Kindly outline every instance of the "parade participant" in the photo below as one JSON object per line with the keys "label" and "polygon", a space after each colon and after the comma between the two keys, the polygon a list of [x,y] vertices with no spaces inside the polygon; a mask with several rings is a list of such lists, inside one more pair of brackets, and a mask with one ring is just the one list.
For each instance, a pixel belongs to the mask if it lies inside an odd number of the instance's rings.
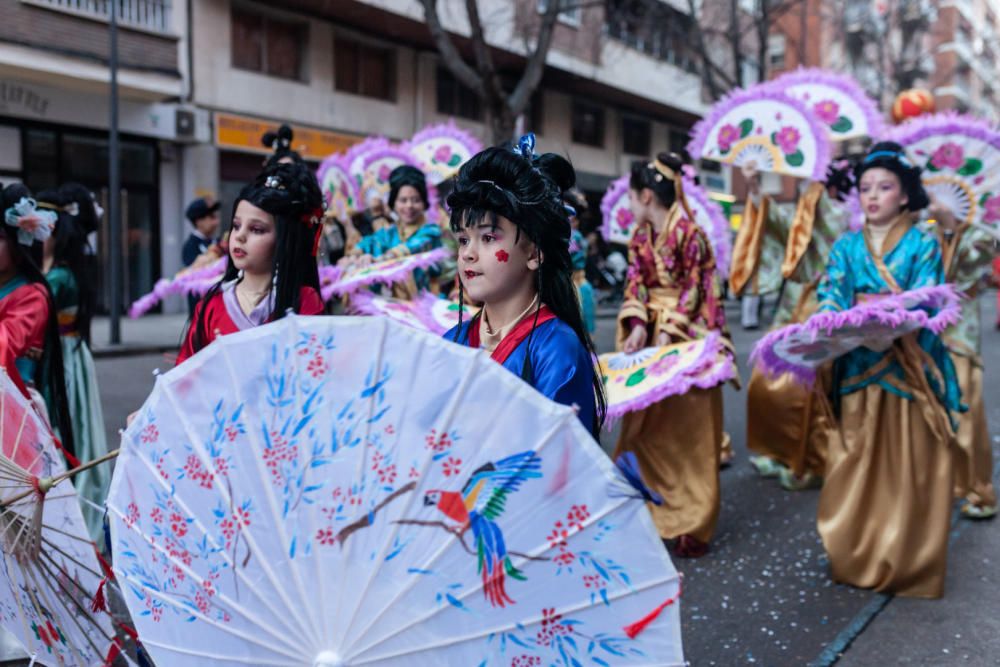
{"label": "parade participant", "polygon": [[[633,163],[629,184],[629,204],[637,222],[629,247],[629,266],[625,299],[618,316],[618,348],[630,354],[648,345],[663,345],[701,339],[715,331],[723,334],[727,357],[734,353],[727,329],[714,255],[709,240],[686,207],[681,176],[682,160],[675,154],[660,153],[654,161]],[[664,498],[664,504],[650,508],[661,538],[676,539],[675,552],[681,557],[697,557],[705,554],[714,531],[720,507],[719,466],[724,439],[723,426],[722,387],[717,386],[670,397],[645,409],[625,415],[614,457],[625,451],[636,452],[646,484]]]}
{"label": "parade participant", "polygon": [[580,221],[579,216],[587,210],[587,203],[582,193],[574,189],[563,193],[563,203],[569,215],[572,229],[570,241],[570,248],[573,271],[573,281],[576,286],[586,328],[589,334],[593,334],[596,329],[596,304],[593,287],[587,280],[585,273],[589,247],[586,238],[580,230]]}
{"label": "parade participant", "polygon": [[575,184],[575,172],[567,160],[555,154],[534,155],[534,135],[525,135],[514,150],[503,147],[488,148],[472,157],[459,171],[454,192],[447,198],[451,213],[451,227],[459,243],[458,266],[461,302],[468,300],[484,304],[477,315],[446,332],[445,338],[472,347],[487,349],[491,357],[553,401],[577,407],[580,420],[596,436],[604,419],[605,404],[601,377],[594,364],[594,346],[584,326],[573,282],[569,249],[570,225],[560,194]]}
{"label": "parade participant", "polygon": [[[836,581],[910,597],[939,597],[943,592],[953,486],[954,431],[949,412],[961,410],[955,369],[939,337],[926,328],[882,344],[876,341],[857,348],[834,361],[831,414],[839,428],[830,431],[824,484],[820,495],[817,524]],[[867,299],[943,283],[944,274],[938,240],[915,226],[914,215],[929,203],[916,168],[896,142],[882,142],[874,145],[855,171],[866,220],[863,230],[848,233],[834,244],[825,275],[818,286],[819,312],[842,312]]]}
{"label": "parade participant", "polygon": [[[396,223],[378,230],[362,239],[352,253],[363,263],[378,260],[394,259],[421,252],[428,251],[441,246],[441,228],[425,218],[429,201],[425,175],[417,168],[407,165],[402,165],[392,170],[389,179],[390,189],[388,203],[396,217]],[[393,286],[393,296],[406,299],[413,298],[420,289],[427,289],[429,285],[429,272],[417,269],[411,279]]]}
{"label": "parade participant", "polygon": [[962,291],[967,298],[961,301],[961,319],[941,335],[955,366],[963,403],[969,406],[969,411],[958,416],[957,447],[955,461],[955,480],[956,496],[966,499],[961,511],[964,517],[974,519],[992,518],[997,512],[997,499],[992,481],[993,459],[983,395],[983,363],[981,353],[979,292],[988,283],[992,258],[996,253],[994,237],[970,223],[959,224],[950,210],[932,198],[928,212],[938,223],[925,230],[936,235],[941,245],[946,281]]}
{"label": "parade participant", "polygon": [[[813,392],[801,386],[788,374],[771,379],[755,369],[748,386],[747,409],[747,447],[758,455],[751,458],[751,464],[763,477],[778,477],[782,486],[788,490],[815,488],[821,484],[825,459],[823,448],[825,444],[824,429],[829,427],[824,414],[815,407]],[[832,245],[848,228],[850,213],[843,201],[853,187],[848,161],[838,161],[828,169],[826,182],[809,182],[802,191],[793,217],[789,219],[783,209],[777,206],[767,206],[767,215],[778,219],[767,222],[770,227],[788,229],[788,240],[782,271],[785,283],[772,325],[776,328],[803,322],[817,310],[815,290],[824,272]],[[756,182],[755,172],[751,171],[750,183]]]}
{"label": "parade participant", "polygon": [[30,191],[23,184],[12,184],[3,189],[0,201],[5,217],[0,227],[0,363],[24,395],[32,401],[38,410],[56,429],[64,450],[72,456],[74,449],[73,431],[67,399],[61,346],[53,299],[41,269],[43,243],[52,233],[57,216],[50,211],[39,211]]}
{"label": "parade participant", "polygon": [[316,256],[321,230],[322,196],[314,176],[305,165],[279,163],[266,169],[250,184],[243,188],[235,204],[229,244],[229,261],[222,281],[210,289],[197,305],[177,361],[178,365],[219,336],[247,329],[282,317],[290,310],[303,315],[321,314],[325,309],[320,295]]}
{"label": "parade participant", "polygon": [[742,166],[742,174],[748,188],[748,195],[742,217],[742,221],[734,243],[729,278],[730,295],[741,298],[741,324],[744,329],[753,330],[759,328],[759,314],[762,296],[779,291],[781,284],[781,274],[780,269],[787,242],[788,230],[781,217],[768,214],[775,205],[771,197],[761,195],[761,177],[754,162],[749,161]]}
{"label": "parade participant", "polygon": [[[52,210],[57,216],[54,232],[43,244],[43,269],[50,288],[59,326],[67,396],[77,457],[83,461],[97,459],[108,451],[104,422],[94,363],[89,346],[91,317],[94,309],[95,291],[86,275],[86,232],[69,213],[74,209],[60,191],[43,191],[38,194],[38,210]],[[103,513],[93,509],[104,502],[110,480],[110,470],[105,466],[98,466],[81,473],[73,480],[79,494],[89,501],[81,506],[92,538],[100,538],[103,528]]]}

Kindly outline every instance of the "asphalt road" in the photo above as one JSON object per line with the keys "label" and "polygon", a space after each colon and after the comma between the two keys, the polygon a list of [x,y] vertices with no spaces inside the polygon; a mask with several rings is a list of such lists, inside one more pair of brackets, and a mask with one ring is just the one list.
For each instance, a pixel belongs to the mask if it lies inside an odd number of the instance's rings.
{"label": "asphalt road", "polygon": [[[827,665],[839,660],[841,665],[1000,665],[1000,520],[976,523],[956,518],[951,542],[946,595],[941,601],[923,601],[892,598],[831,583],[827,561],[814,525],[818,491],[786,493],[772,480],[759,479],[748,464],[744,443],[746,393],[726,388],[725,427],[733,437],[737,458],[722,474],[723,504],[716,537],[708,555],[698,560],[674,559],[685,580],[682,608],[685,651],[691,665]],[[154,383],[153,369],[171,366],[161,354],[100,359],[97,364],[109,435],[112,443],[127,414],[139,407]],[[995,292],[983,297],[983,343],[986,371],[986,401],[996,458],[1000,459],[1000,333],[991,326],[996,321]],[[745,332],[733,326],[744,379],[749,377],[745,359],[760,332]],[[600,351],[613,346],[613,319],[601,318],[595,339]],[[616,432],[602,437],[604,447],[613,448]],[[736,308],[730,308],[731,321],[735,324]]]}

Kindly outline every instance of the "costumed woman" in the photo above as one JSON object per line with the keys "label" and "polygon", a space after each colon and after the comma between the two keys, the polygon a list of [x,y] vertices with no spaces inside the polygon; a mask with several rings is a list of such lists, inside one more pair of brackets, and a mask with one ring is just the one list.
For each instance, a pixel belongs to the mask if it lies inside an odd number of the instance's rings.
{"label": "costumed woman", "polygon": [[972,519],[986,519],[997,515],[997,498],[993,483],[993,458],[984,402],[983,363],[981,352],[981,323],[979,295],[989,281],[992,259],[998,254],[994,237],[970,223],[959,224],[949,209],[932,199],[928,212],[938,223],[925,230],[936,235],[941,245],[946,282],[952,284],[966,296],[961,302],[961,319],[941,335],[955,365],[963,403],[969,407],[968,411],[958,416],[957,445],[955,461],[955,495],[963,499],[962,516]]}
{"label": "costumed woman", "polygon": [[320,294],[316,255],[322,231],[322,195],[312,171],[302,163],[278,163],[265,169],[253,182],[242,189],[235,203],[229,241],[229,258],[223,280],[209,290],[197,305],[177,360],[179,364],[213,341],[216,337],[247,329],[281,318],[290,310],[302,315],[318,315],[325,311]]}
{"label": "costumed woman", "polygon": [[749,190],[741,224],[734,243],[729,276],[730,297],[741,299],[741,327],[751,330],[759,328],[759,313],[763,296],[777,292],[781,286],[781,267],[788,236],[787,220],[779,216],[768,215],[776,204],[769,196],[761,196],[760,188],[761,176],[752,160],[742,166],[742,174]]}
{"label": "costumed woman", "polygon": [[[824,413],[816,407],[814,392],[801,386],[789,374],[771,378],[754,369],[748,386],[747,409],[747,447],[758,454],[749,461],[763,477],[778,477],[782,486],[788,490],[800,490],[821,485],[825,460],[825,429],[830,428]],[[829,167],[825,183],[809,182],[799,197],[794,215],[790,220],[782,207],[766,205],[767,216],[777,218],[769,226],[788,230],[788,238],[782,272],[785,282],[772,326],[778,328],[803,322],[817,310],[816,288],[824,273],[832,244],[848,229],[850,212],[844,201],[853,186],[850,163],[840,160]],[[752,171],[750,184],[758,182]]]}
{"label": "costumed woman", "polygon": [[[637,221],[629,247],[629,268],[624,302],[618,316],[617,347],[630,354],[642,348],[698,340],[716,331],[724,337],[724,353],[731,361],[735,356],[726,325],[715,258],[709,240],[688,209],[683,191],[681,158],[674,154],[660,153],[653,162],[633,162],[629,184],[630,208]],[[625,415],[613,459],[628,450],[636,454],[645,483],[665,499],[663,505],[649,506],[656,526],[663,539],[676,539],[675,553],[683,558],[704,556],[715,529],[720,507],[719,466],[724,440],[722,386],[718,385],[707,389],[695,388],[684,394],[671,396],[645,409]]]}
{"label": "costumed woman", "polygon": [[[426,178],[422,171],[409,165],[401,165],[392,171],[389,178],[390,189],[388,203],[397,218],[395,224],[386,226],[363,238],[352,251],[353,258],[344,258],[348,261],[358,261],[364,264],[376,260],[388,260],[435,249],[441,246],[441,228],[426,218],[429,202]],[[417,270],[409,280],[393,285],[392,294],[396,298],[413,299],[420,290],[427,290],[430,284],[430,271]]]}
{"label": "costumed woman", "polygon": [[584,326],[573,280],[569,249],[570,223],[560,193],[574,185],[575,173],[568,161],[555,154],[534,155],[534,135],[525,135],[514,150],[503,147],[488,148],[472,157],[459,171],[454,192],[447,198],[451,213],[451,227],[457,238],[460,299],[484,304],[477,315],[446,332],[445,338],[467,346],[486,349],[491,357],[553,401],[577,407],[581,422],[596,436],[604,419],[605,403],[600,374],[595,367],[594,346]]}
{"label": "costumed woman", "polygon": [[39,210],[27,187],[20,183],[5,187],[0,198],[5,220],[0,225],[0,363],[14,383],[53,427],[71,466],[75,464],[73,430],[68,404],[59,331],[52,296],[41,269],[44,242],[51,234],[55,225],[56,216],[53,212]]}
{"label": "costumed woman", "polygon": [[[52,190],[38,193],[38,209],[51,211],[58,216],[53,233],[44,243],[43,268],[55,306],[60,335],[67,396],[77,457],[84,461],[95,460],[108,452],[103,414],[92,355],[89,347],[91,318],[95,300],[93,284],[87,280],[86,232],[69,213],[74,209],[59,191]],[[109,466],[96,466],[75,476],[73,482],[84,501],[81,506],[91,537],[98,541],[103,534],[103,512],[100,508],[106,498],[111,475]]]}
{"label": "costumed woman", "polygon": [[[925,328],[892,341],[871,341],[834,361],[832,387],[832,412],[837,428],[830,431],[824,482],[819,501],[817,526],[830,562],[833,578],[844,583],[910,597],[939,598],[943,593],[953,488],[954,429],[949,412],[961,411],[959,389],[953,364],[941,339]],[[916,168],[898,143],[881,142],[873,146],[855,172],[866,220],[863,230],[847,233],[834,244],[825,275],[818,286],[819,312],[842,312],[866,300],[945,282],[938,239],[915,226],[915,215],[929,203]]]}

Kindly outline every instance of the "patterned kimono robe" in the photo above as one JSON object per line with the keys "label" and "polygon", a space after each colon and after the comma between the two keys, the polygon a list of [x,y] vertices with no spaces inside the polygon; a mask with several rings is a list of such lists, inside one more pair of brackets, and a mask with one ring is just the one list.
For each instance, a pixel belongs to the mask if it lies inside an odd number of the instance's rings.
{"label": "patterned kimono robe", "polygon": [[[73,428],[73,438],[77,457],[82,461],[97,459],[108,451],[103,415],[93,359],[89,347],[82,339],[76,322],[80,301],[80,291],[73,273],[66,267],[58,266],[51,269],[46,275],[57,311],[69,412]],[[74,481],[77,492],[99,507],[106,498],[112,472],[108,466],[98,466],[77,474]],[[99,540],[103,534],[103,514],[87,503],[80,503],[92,539]]]}
{"label": "patterned kimono robe", "polygon": [[980,348],[981,320],[978,295],[989,280],[992,260],[997,252],[993,236],[967,224],[959,227],[951,239],[946,238],[939,227],[931,230],[937,235],[942,247],[946,280],[969,297],[961,303],[962,313],[960,321],[945,332],[942,337],[956,368],[963,402],[969,406],[969,410],[959,416],[955,470],[956,495],[965,498],[975,506],[996,506],[997,500],[992,481],[993,465],[992,449],[988,431],[983,393],[983,366]]}
{"label": "patterned kimono robe", "polygon": [[782,277],[781,268],[788,236],[788,218],[773,212],[778,208],[771,199],[765,196],[759,205],[755,205],[750,198],[745,205],[742,222],[734,244],[729,276],[730,291],[732,296],[757,295],[772,293],[780,289]]}
{"label": "patterned kimono robe", "polygon": [[[666,499],[663,505],[649,507],[662,538],[689,535],[706,544],[712,538],[719,511],[719,461],[724,439],[722,419],[722,388],[718,386],[708,389],[694,389],[683,395],[673,396],[643,410],[625,415],[614,457],[625,451],[636,452],[644,482]],[[726,326],[714,255],[705,233],[676,206],[671,208],[663,231],[657,235],[649,222],[638,225],[629,246],[629,270],[624,302],[619,313],[618,349],[634,326],[646,326],[649,345],[657,345],[659,334],[666,333],[669,344],[699,339],[714,331],[723,333],[728,349],[722,353],[732,359],[732,346]]]}
{"label": "patterned kimono robe", "polygon": [[[943,591],[952,498],[952,468],[955,438],[948,410],[960,411],[959,391],[952,362],[941,340],[927,329],[903,336],[882,352],[860,346],[834,362],[832,389],[839,429],[831,430],[824,486],[820,496],[817,524],[836,580],[860,587],[915,597],[939,597]],[[944,274],[938,240],[914,226],[909,218],[903,215],[892,225],[880,254],[873,250],[868,230],[848,233],[834,245],[825,275],[818,288],[820,311],[845,311],[863,299],[943,283]]]}
{"label": "patterned kimono robe", "polygon": [[[362,239],[356,247],[361,252],[376,258],[388,259],[382,255],[399,257],[431,250],[442,246],[440,226],[426,220],[423,224],[407,226],[398,223],[385,227]],[[430,276],[426,270],[416,270],[412,278],[393,287],[392,293],[396,298],[413,299],[419,291],[430,288]]]}
{"label": "patterned kimono robe", "polygon": [[[747,443],[750,450],[775,460],[799,475],[806,473],[822,477],[826,458],[824,430],[829,427],[823,414],[815,409],[813,393],[787,375],[771,378],[754,369],[748,386],[747,403]],[[816,311],[815,289],[825,270],[828,256],[835,241],[848,229],[849,213],[843,204],[830,198],[823,183],[813,182],[804,190],[792,218],[779,207],[770,207],[768,227],[788,229],[788,238],[781,272],[786,281],[772,327],[776,328],[803,322]]]}

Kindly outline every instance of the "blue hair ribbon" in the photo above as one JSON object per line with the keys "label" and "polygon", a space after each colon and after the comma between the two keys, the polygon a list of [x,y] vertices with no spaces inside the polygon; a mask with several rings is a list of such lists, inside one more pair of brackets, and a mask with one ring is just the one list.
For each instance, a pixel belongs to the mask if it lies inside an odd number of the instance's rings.
{"label": "blue hair ribbon", "polygon": [[536,144],[536,138],[534,133],[529,132],[521,137],[518,141],[517,146],[513,149],[515,153],[529,160],[535,157],[534,149]]}
{"label": "blue hair ribbon", "polygon": [[904,153],[894,151],[880,150],[869,154],[864,158],[864,163],[867,164],[876,159],[885,157],[898,160],[903,166],[908,168],[912,167],[912,164]]}

